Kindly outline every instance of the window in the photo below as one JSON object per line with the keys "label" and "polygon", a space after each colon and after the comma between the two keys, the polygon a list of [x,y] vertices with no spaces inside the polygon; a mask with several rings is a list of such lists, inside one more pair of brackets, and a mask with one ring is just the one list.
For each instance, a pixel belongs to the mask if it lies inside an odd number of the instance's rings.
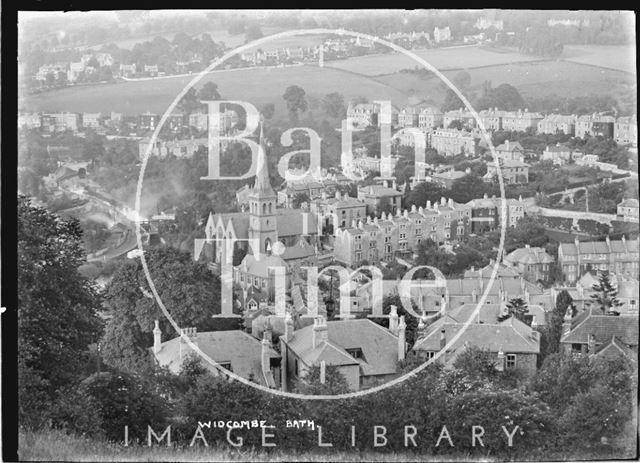
{"label": "window", "polygon": [[294,376],[298,377],[300,372],[299,370],[299,366],[298,359],[294,359]]}
{"label": "window", "polygon": [[220,366],[225,369],[231,372],[233,371],[230,362],[226,362],[224,363],[219,363]]}
{"label": "window", "polygon": [[434,351],[426,351],[424,354],[424,358],[427,360],[429,360],[433,358],[435,356],[436,352]]}
{"label": "window", "polygon": [[353,357],[357,359],[362,359],[363,357],[363,353],[361,348],[354,348],[352,349],[346,349],[346,352]]}
{"label": "window", "polygon": [[356,261],[360,261],[361,259],[361,252],[356,252],[355,257],[356,255]]}
{"label": "window", "polygon": [[506,357],[506,368],[508,369],[515,368],[516,366],[516,354],[507,354]]}
{"label": "window", "polygon": [[266,288],[266,281],[264,280],[262,280],[262,288]]}

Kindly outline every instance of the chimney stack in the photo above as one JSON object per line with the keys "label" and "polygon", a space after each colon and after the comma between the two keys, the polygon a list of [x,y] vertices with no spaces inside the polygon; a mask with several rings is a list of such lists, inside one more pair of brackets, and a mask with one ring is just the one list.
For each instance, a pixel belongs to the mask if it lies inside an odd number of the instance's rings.
{"label": "chimney stack", "polygon": [[397,306],[391,304],[390,308],[389,329],[394,335],[398,335],[398,321],[399,319],[397,311]]}
{"label": "chimney stack", "polygon": [[505,367],[505,356],[501,346],[497,355],[497,362],[496,369],[499,371],[504,371]]}
{"label": "chimney stack", "polygon": [[159,321],[155,319],[155,326],[153,330],[154,340],[154,346],[153,348],[154,354],[158,354],[161,349],[161,335],[162,333],[159,326]]}
{"label": "chimney stack", "polygon": [[567,309],[563,322],[562,329],[563,335],[565,335],[571,331],[572,312],[572,308],[570,305]]}
{"label": "chimney stack", "polygon": [[320,363],[320,382],[321,384],[325,384],[326,380],[326,363],[323,359]]}
{"label": "chimney stack", "polygon": [[286,342],[290,342],[293,337],[294,327],[292,318],[290,313],[286,311],[285,320],[285,328],[284,326],[285,331],[284,335],[285,339]]}
{"label": "chimney stack", "polygon": [[431,209],[432,208],[431,201],[429,200],[427,200],[426,207],[427,209]]}
{"label": "chimney stack", "polygon": [[328,330],[327,326],[326,321],[323,316],[318,316],[314,321],[312,332],[312,342],[313,348],[317,348],[323,343],[328,342]]}
{"label": "chimney stack", "polygon": [[404,315],[400,317],[400,321],[398,327],[398,360],[401,361],[405,359],[406,351],[406,326],[405,317]]}

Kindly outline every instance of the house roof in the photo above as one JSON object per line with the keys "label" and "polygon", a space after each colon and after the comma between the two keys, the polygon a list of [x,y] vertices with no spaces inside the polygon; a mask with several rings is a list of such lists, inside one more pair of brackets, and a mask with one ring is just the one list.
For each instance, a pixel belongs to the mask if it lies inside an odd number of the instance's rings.
{"label": "house roof", "polygon": [[243,259],[239,267],[244,270],[246,267],[246,273],[263,278],[269,278],[272,274],[269,268],[276,267],[287,268],[285,261],[280,257],[272,254],[270,255],[260,255],[260,259],[258,259],[252,254],[247,254]]}
{"label": "house roof", "polygon": [[309,244],[304,238],[300,237],[298,241],[295,245],[287,247],[280,257],[286,261],[291,260],[302,259],[316,255],[314,247]]}
{"label": "house roof", "polygon": [[545,252],[544,248],[536,247],[530,247],[526,247],[517,249],[508,254],[505,258],[506,261],[516,264],[545,264],[554,262],[554,258]]}
{"label": "house roof", "polygon": [[[448,352],[461,353],[466,345],[473,346],[493,352],[518,353],[538,354],[540,350],[539,338],[532,329],[518,319],[511,317],[502,322],[492,321],[499,306],[494,304],[482,306],[479,315],[479,321],[474,321],[465,329],[465,323],[455,321],[450,312],[447,317],[441,318],[428,327],[426,335],[415,342],[414,350],[429,351],[440,351],[440,344],[441,332],[444,328],[445,339],[449,340],[464,329],[463,333],[449,349]],[[474,307],[469,308],[461,306],[466,311],[472,314]]]}
{"label": "house roof", "polygon": [[621,203],[617,205],[623,207],[630,207],[637,208],[639,207],[639,203],[638,199],[632,198],[626,198],[628,199],[623,199]]}
{"label": "house roof", "polygon": [[371,185],[364,187],[358,189],[366,194],[371,195],[378,197],[391,196],[401,196],[402,194],[398,191],[392,188],[381,185]]}
{"label": "house roof", "polygon": [[612,336],[608,341],[603,344],[596,347],[595,357],[604,357],[609,358],[617,355],[621,355],[637,363],[638,353],[632,349],[622,341],[615,336]]}
{"label": "house roof", "polygon": [[[368,319],[357,319],[353,320],[327,321],[328,342],[315,348],[312,344],[312,334],[313,326],[308,326],[294,332],[293,338],[287,343],[290,349],[305,363],[312,365],[322,360],[331,365],[359,364],[363,376],[393,374],[397,372],[397,360],[398,338],[385,328]],[[363,359],[356,359],[347,353],[346,349],[362,349]]]}
{"label": "house roof", "polygon": [[[492,274],[495,264],[489,264],[481,269],[469,270],[465,270],[464,278],[476,278],[480,276],[483,278],[490,278]],[[498,265],[497,277],[508,278],[518,278],[520,275],[518,271],[512,267],[504,265],[502,263]]]}
{"label": "house roof", "polygon": [[[247,379],[251,377],[260,384],[266,385],[262,371],[261,359],[262,347],[261,342],[244,332],[239,330],[217,331],[197,333],[196,341],[199,348],[210,358],[218,363],[230,363],[232,371],[238,375]],[[168,368],[175,373],[179,372],[183,362],[189,353],[197,355],[187,343],[181,341],[181,336],[161,343],[161,349],[155,356],[160,365]],[[281,356],[274,350],[269,347],[269,358],[278,358]],[[206,361],[202,363],[207,369],[219,371]]]}
{"label": "house roof", "polygon": [[591,310],[587,310],[572,320],[571,331],[562,337],[561,343],[588,343],[589,335],[594,334],[597,343],[605,343],[614,336],[624,343],[631,346],[638,346],[639,326],[639,319],[637,314],[616,316],[612,315],[596,314]]}
{"label": "house roof", "polygon": [[496,149],[496,151],[512,152],[517,150],[518,151],[523,151],[523,149],[522,145],[518,142],[507,142],[500,144]]}
{"label": "house roof", "polygon": [[609,253],[609,245],[610,245],[612,252],[621,253],[637,252],[640,242],[637,238],[636,240],[610,240],[609,244],[607,245],[606,241],[580,241],[576,246],[576,242],[561,242],[559,245],[559,251],[564,255],[593,254],[605,254]]}

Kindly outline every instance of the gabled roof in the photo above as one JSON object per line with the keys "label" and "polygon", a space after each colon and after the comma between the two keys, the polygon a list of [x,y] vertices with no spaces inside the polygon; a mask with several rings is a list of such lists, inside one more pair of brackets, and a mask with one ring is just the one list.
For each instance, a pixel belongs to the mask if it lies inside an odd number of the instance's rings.
{"label": "gabled roof", "polygon": [[533,334],[533,330],[525,324],[512,317],[504,321],[497,323],[470,323],[466,329],[464,323],[449,323],[446,318],[439,320],[430,326],[426,335],[415,343],[414,350],[423,351],[440,351],[441,330],[445,329],[445,339],[450,340],[464,328],[463,333],[448,351],[458,354],[464,350],[465,344],[494,352],[519,353],[538,354],[540,350],[539,338]]}
{"label": "gabled roof", "polygon": [[527,247],[523,248],[519,248],[506,255],[505,260],[512,263],[531,264],[542,264],[555,262],[554,261],[553,257],[546,253],[545,249],[538,247]]}
{"label": "gabled roof", "polygon": [[[218,363],[231,363],[231,367],[234,373],[246,379],[252,378],[260,384],[265,385],[264,376],[262,372],[261,358],[262,348],[261,342],[244,332],[239,330],[217,331],[197,333],[197,345],[208,357]],[[181,341],[181,336],[162,343],[161,349],[155,356],[160,365],[168,367],[174,373],[179,372],[183,362],[189,354],[197,355],[188,344]],[[279,359],[280,355],[274,350],[269,347],[269,357]],[[204,359],[203,364],[207,369],[218,371]]]}
{"label": "gabled roof", "polygon": [[588,310],[573,319],[570,332],[563,336],[560,343],[580,343],[584,344],[588,343],[589,336],[593,334],[597,343],[604,343],[610,340],[614,336],[624,343],[631,346],[638,346],[639,326],[639,318],[637,314],[633,315],[622,315],[618,316],[612,315],[596,314],[592,310]]}
{"label": "gabled roof", "polygon": [[496,151],[512,152],[517,150],[518,151],[523,151],[523,149],[522,145],[518,142],[510,142],[507,144],[506,142],[501,144],[496,148]]}
{"label": "gabled roof", "polygon": [[[393,374],[397,372],[397,360],[398,338],[385,328],[368,319],[356,319],[352,320],[327,321],[328,342],[315,348],[312,345],[312,335],[313,325],[295,331],[292,339],[287,343],[290,349],[304,362],[310,366],[324,359],[329,364],[359,364],[363,375],[380,375]],[[360,348],[363,354],[363,359],[356,359],[349,355],[345,350]],[[332,362],[345,362],[343,363],[330,363]]]}
{"label": "gabled roof", "polygon": [[618,355],[622,355],[637,364],[638,353],[632,349],[627,345],[615,336],[612,336],[610,340],[601,345],[596,347],[596,352],[593,357],[599,357],[610,358]]}
{"label": "gabled roof", "polygon": [[316,255],[314,247],[309,244],[304,238],[300,237],[298,241],[295,245],[287,247],[280,257],[286,261],[289,260],[302,259]]}
{"label": "gabled roof", "polygon": [[243,259],[239,268],[244,269],[246,265],[246,272],[251,275],[263,278],[268,278],[273,275],[271,268],[276,267],[287,268],[285,261],[280,257],[272,254],[268,255],[262,254],[258,260],[253,254],[247,254]]}

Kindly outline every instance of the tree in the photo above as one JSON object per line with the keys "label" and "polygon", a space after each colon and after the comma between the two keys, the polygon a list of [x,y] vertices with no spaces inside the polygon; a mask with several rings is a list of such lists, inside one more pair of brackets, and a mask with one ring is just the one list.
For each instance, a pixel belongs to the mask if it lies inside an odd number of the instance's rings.
{"label": "tree", "polygon": [[483,96],[476,102],[475,106],[477,110],[492,108],[496,107],[502,110],[512,111],[525,108],[525,104],[524,100],[516,88],[508,84],[502,84],[497,87],[488,90],[487,94]]}
{"label": "tree", "polygon": [[76,219],[63,219],[41,208],[33,206],[28,198],[20,195],[18,202],[18,370],[19,417],[26,423],[40,420],[46,416],[46,410],[57,390],[75,381],[89,359],[88,346],[99,339],[102,329],[102,324],[97,314],[100,307],[100,299],[96,288],[78,272],[78,268],[86,261],[80,225]]}
{"label": "tree", "polygon": [[[161,330],[165,336],[173,334],[174,330],[159,308],[154,298],[147,296],[150,292],[141,262],[137,260],[125,264],[118,269],[105,291],[106,305],[113,315],[107,326],[104,342],[105,348],[105,361],[119,368],[132,371],[144,365],[148,358],[148,349],[153,343],[152,331],[155,320],[159,320]],[[205,265],[194,261],[189,253],[172,248],[166,247],[145,250],[148,267],[156,289],[163,303],[179,327],[195,327],[200,331],[208,331],[216,329],[225,319],[213,319],[212,315],[220,312],[220,279],[211,274]]]}
{"label": "tree", "polygon": [[309,203],[309,197],[307,193],[303,192],[299,193],[296,193],[293,198],[292,201],[293,208],[297,209],[301,207],[302,203]]}
{"label": "tree", "polygon": [[541,342],[541,352],[538,361],[540,366],[545,358],[550,354],[559,352],[561,338],[563,333],[562,328],[567,311],[570,307],[574,312],[573,300],[567,290],[562,290],[556,298],[556,303],[551,315],[549,323],[542,331]]}
{"label": "tree", "polygon": [[346,114],[346,110],[344,102],[344,97],[340,93],[334,92],[325,96],[322,103],[324,111],[331,117],[338,119],[343,119]]}
{"label": "tree", "polygon": [[508,312],[509,314],[506,318],[513,316],[519,320],[526,323],[525,318],[528,313],[528,306],[526,302],[522,298],[518,297],[510,300],[507,304]]}
{"label": "tree", "polygon": [[201,106],[198,95],[196,90],[192,87],[187,91],[178,104],[181,111],[188,115],[197,109]]}
{"label": "tree", "polygon": [[591,287],[596,293],[591,295],[592,304],[600,308],[603,313],[618,315],[621,313],[616,309],[622,305],[622,304],[617,297],[617,290],[610,281],[609,271],[602,271],[599,275],[598,282]]}
{"label": "tree", "polygon": [[444,102],[441,108],[443,112],[460,109],[466,107],[462,101],[456,93],[456,92],[449,88],[448,87]]}
{"label": "tree", "polygon": [[80,384],[79,391],[80,396],[87,396],[95,407],[101,423],[102,428],[107,438],[111,440],[119,440],[123,438],[124,426],[128,426],[132,430],[146,430],[147,424],[158,430],[165,422],[167,411],[167,405],[164,399],[153,391],[152,387],[144,380],[128,373],[115,371],[98,373],[87,378]]}
{"label": "tree", "polygon": [[260,111],[263,117],[268,120],[272,119],[275,113],[275,105],[272,103],[268,103],[263,106],[261,111]]}
{"label": "tree", "polygon": [[308,106],[305,97],[306,93],[301,87],[294,85],[288,87],[283,95],[283,99],[285,100],[290,117],[292,121],[297,122],[298,118],[298,112],[301,111],[303,112],[306,111]]}
{"label": "tree", "polygon": [[325,372],[325,384],[321,383],[321,369],[319,365],[314,365],[305,373],[303,377],[298,380],[294,386],[295,392],[307,395],[335,395],[349,392],[349,387],[346,379],[343,374],[339,371],[338,367],[333,365],[327,365]]}
{"label": "tree", "polygon": [[209,101],[218,100],[222,98],[218,90],[218,85],[213,82],[206,82],[198,92],[198,100],[203,101]]}
{"label": "tree", "polygon": [[463,130],[464,127],[462,121],[455,119],[457,120],[452,120],[449,124],[448,128],[451,129]]}
{"label": "tree", "polygon": [[486,194],[491,195],[496,194],[496,185],[486,183],[479,177],[473,174],[468,174],[453,182],[448,196],[456,202],[466,203],[473,199],[481,198]]}
{"label": "tree", "polygon": [[454,85],[461,91],[467,90],[471,83],[471,75],[466,71],[459,71],[455,76],[453,80]]}

